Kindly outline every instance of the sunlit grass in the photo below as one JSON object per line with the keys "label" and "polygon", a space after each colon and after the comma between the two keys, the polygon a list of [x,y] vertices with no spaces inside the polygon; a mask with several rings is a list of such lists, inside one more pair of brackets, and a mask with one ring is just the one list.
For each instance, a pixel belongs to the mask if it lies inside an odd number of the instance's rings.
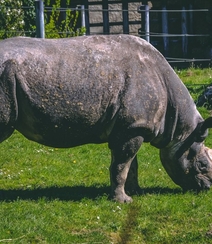
{"label": "sunlit grass", "polygon": [[198,85],[203,84],[208,84],[212,83],[212,68],[203,69],[199,68],[195,68],[191,67],[191,68],[184,70],[175,70],[178,75],[183,81],[186,85],[190,84],[194,84]]}

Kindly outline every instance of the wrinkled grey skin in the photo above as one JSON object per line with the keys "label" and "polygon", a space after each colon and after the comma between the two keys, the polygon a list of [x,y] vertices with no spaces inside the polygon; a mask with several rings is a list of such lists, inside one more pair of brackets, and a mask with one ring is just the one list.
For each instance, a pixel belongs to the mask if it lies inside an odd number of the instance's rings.
{"label": "wrinkled grey skin", "polygon": [[108,143],[112,156],[110,171],[112,194],[113,199],[120,202],[131,202],[132,198],[125,193],[132,194],[139,192],[139,188],[137,176],[137,153],[142,143],[147,142],[160,149],[161,160],[167,172],[176,184],[180,185],[184,190],[193,189],[208,189],[212,182],[212,168],[211,151],[203,145],[203,141],[207,135],[207,127],[198,138],[188,139],[197,126],[205,122],[198,112],[193,101],[184,85],[160,53],[152,46],[140,38],[124,35],[112,36],[92,36],[53,40],[22,38],[12,38],[0,42],[0,141],[4,140],[10,136],[15,129],[29,139],[48,146],[65,148],[72,147],[88,143]]}

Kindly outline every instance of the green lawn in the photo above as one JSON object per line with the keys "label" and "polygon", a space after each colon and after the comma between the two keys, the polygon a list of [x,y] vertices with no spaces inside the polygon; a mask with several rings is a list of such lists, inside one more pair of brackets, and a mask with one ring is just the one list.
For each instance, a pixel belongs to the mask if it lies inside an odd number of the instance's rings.
{"label": "green lawn", "polygon": [[[212,242],[212,190],[199,194],[189,193],[183,194],[180,188],[172,182],[164,170],[159,159],[158,150],[145,143],[141,148],[138,156],[139,164],[139,181],[144,193],[139,196],[133,196],[133,204],[118,204],[107,199],[110,191],[109,184],[109,176],[110,154],[106,144],[98,145],[87,145],[70,149],[58,149],[46,147],[27,140],[16,131],[11,137],[0,145],[1,152],[0,157],[0,243],[13,243],[17,244],[36,243],[56,243],[103,244],[164,243],[207,244]],[[176,72],[186,84],[193,84],[212,83],[212,69],[202,69],[192,69]],[[212,147],[212,134],[206,139],[206,145]],[[207,117],[210,112],[200,108],[202,115]],[[199,95],[194,92],[194,96]]]}

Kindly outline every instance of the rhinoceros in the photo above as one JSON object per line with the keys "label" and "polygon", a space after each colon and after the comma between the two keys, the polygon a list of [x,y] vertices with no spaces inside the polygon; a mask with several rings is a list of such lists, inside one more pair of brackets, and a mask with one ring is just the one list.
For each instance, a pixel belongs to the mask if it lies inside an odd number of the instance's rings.
{"label": "rhinoceros", "polygon": [[194,102],[185,86],[159,51],[146,41],[138,37],[127,35],[119,35],[103,36],[87,36],[63,39],[41,39],[21,37],[7,39],[0,42],[0,141],[4,141],[16,130],[30,140],[52,147],[67,148],[90,143],[107,143],[111,153],[110,178],[111,184],[111,198],[119,202],[132,202],[131,194],[139,193],[137,153],[142,143],[147,142],[159,149],[162,163],[170,178],[185,191],[209,189],[212,182],[212,150],[204,146],[204,140],[208,134],[208,130],[212,125],[212,118],[203,119],[197,110]]}

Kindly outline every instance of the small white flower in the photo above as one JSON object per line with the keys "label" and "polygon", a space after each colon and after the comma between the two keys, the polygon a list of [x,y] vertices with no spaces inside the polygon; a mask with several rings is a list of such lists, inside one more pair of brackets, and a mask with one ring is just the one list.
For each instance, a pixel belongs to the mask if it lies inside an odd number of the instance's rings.
{"label": "small white flower", "polygon": [[116,209],[121,210],[121,207],[119,206],[116,207],[118,208]]}

